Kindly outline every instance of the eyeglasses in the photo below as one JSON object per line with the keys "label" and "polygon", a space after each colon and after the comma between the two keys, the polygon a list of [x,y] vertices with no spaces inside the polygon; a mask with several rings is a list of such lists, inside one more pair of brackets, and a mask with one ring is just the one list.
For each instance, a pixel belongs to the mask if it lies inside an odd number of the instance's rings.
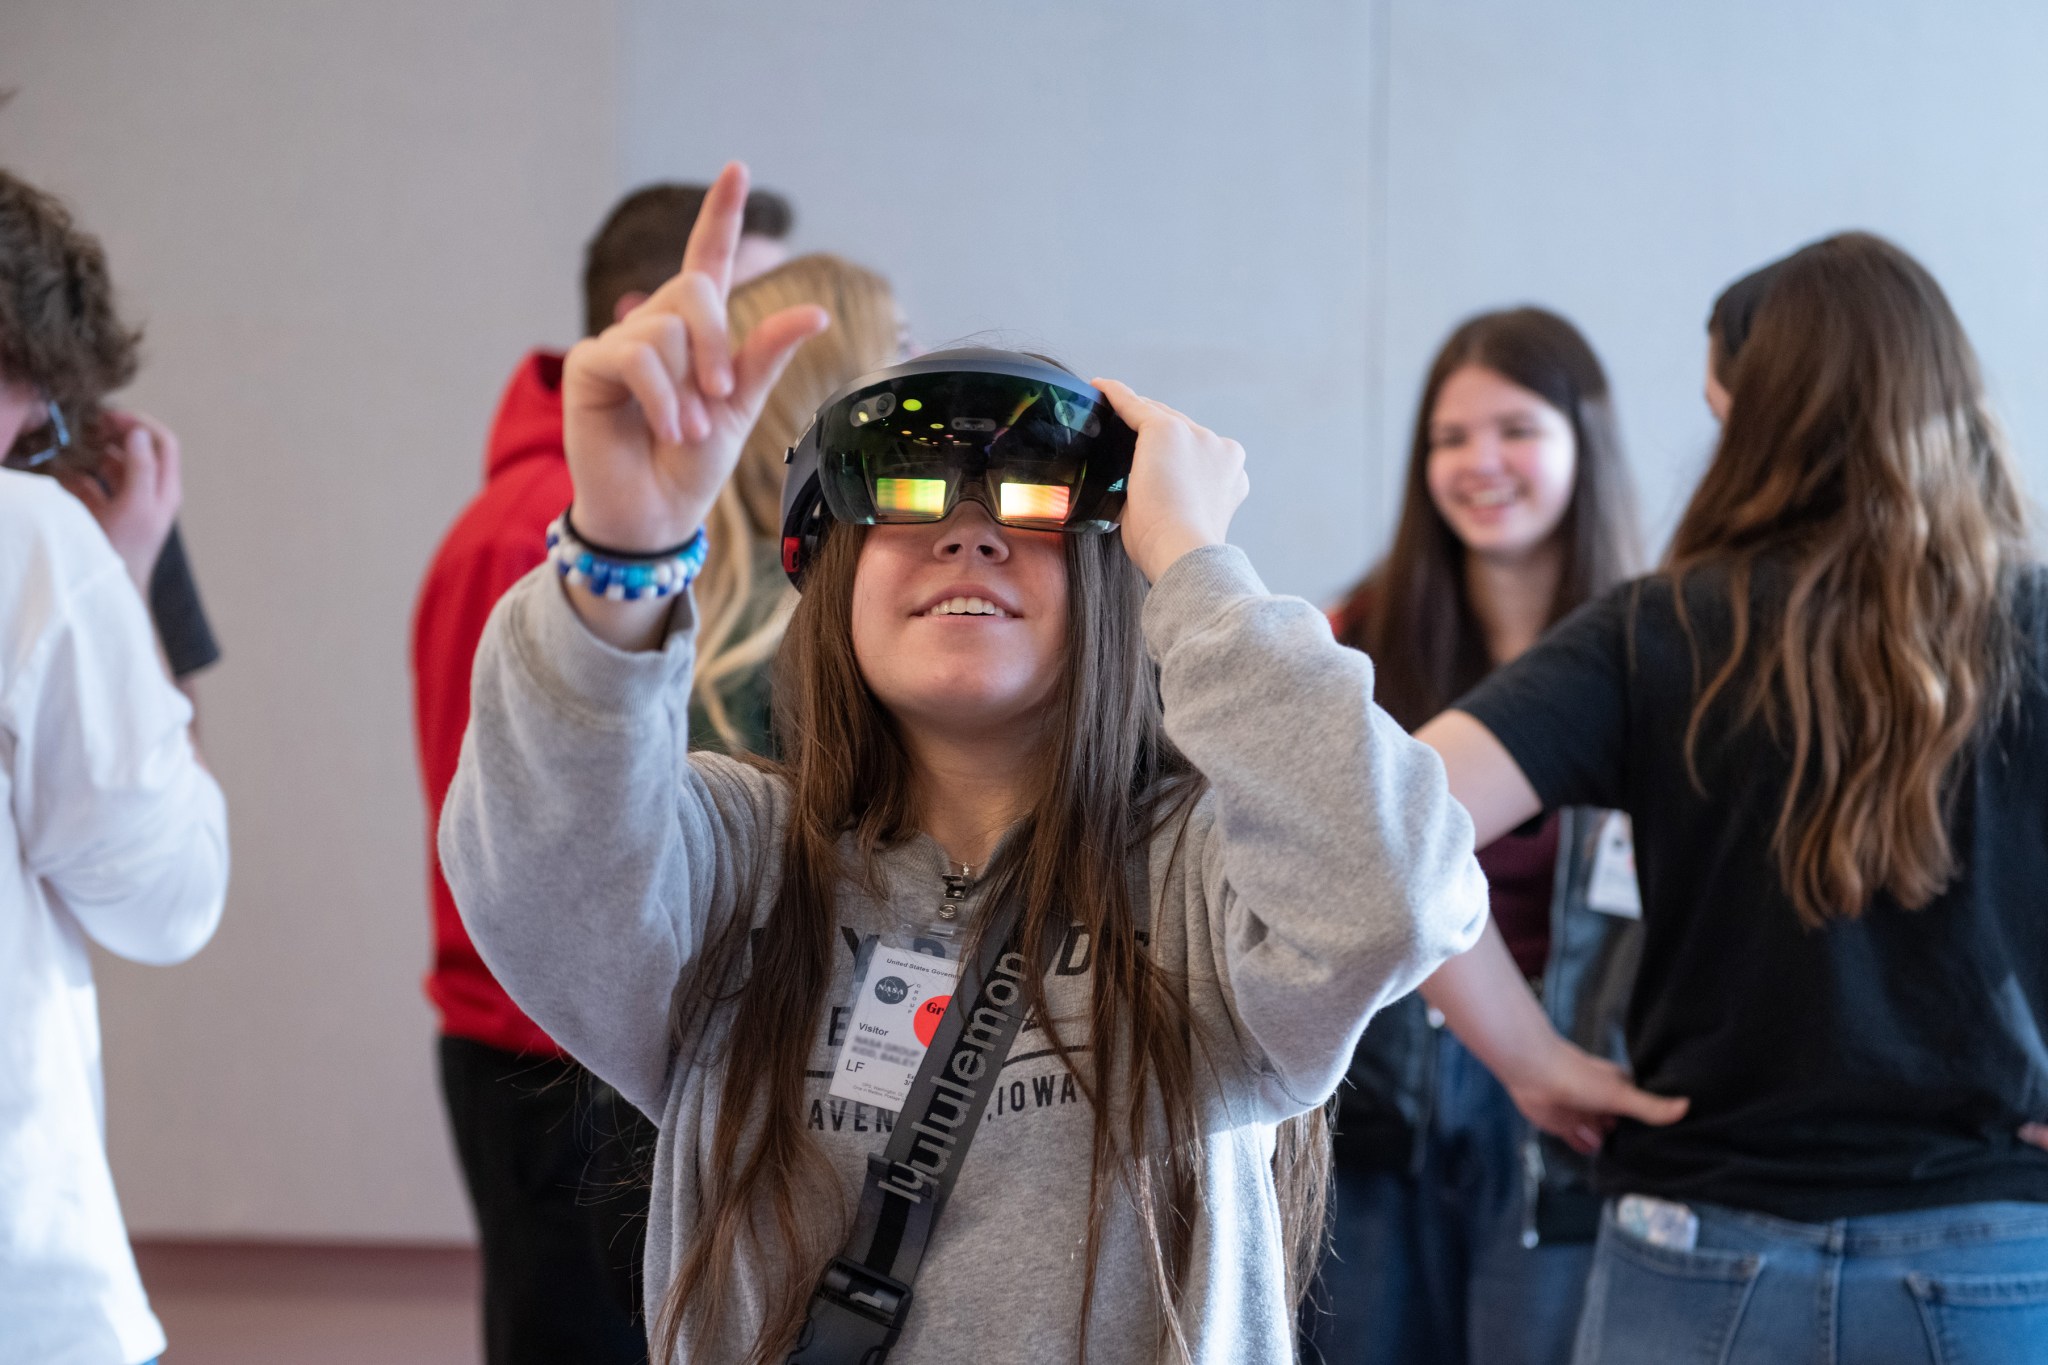
{"label": "eyeglasses", "polygon": [[67,452],[71,446],[71,437],[60,407],[46,397],[43,401],[47,421],[21,431],[0,463],[17,470],[41,470]]}

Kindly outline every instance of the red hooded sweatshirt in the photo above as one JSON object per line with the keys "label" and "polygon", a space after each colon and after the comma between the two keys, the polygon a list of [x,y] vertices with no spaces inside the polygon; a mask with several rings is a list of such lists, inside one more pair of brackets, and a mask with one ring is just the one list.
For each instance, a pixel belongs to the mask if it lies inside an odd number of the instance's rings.
{"label": "red hooded sweatshirt", "polygon": [[486,619],[501,594],[545,558],[545,528],[570,502],[572,489],[563,448],[562,355],[537,350],[523,360],[504,392],[488,442],[484,487],[457,518],[432,560],[415,610],[412,649],[417,740],[427,802],[430,889],[435,931],[434,964],[426,979],[426,992],[440,1013],[443,1033],[515,1052],[561,1056],[558,1046],[516,1006],[485,967],[465,930],[439,864],[435,834],[469,717],[471,669]]}

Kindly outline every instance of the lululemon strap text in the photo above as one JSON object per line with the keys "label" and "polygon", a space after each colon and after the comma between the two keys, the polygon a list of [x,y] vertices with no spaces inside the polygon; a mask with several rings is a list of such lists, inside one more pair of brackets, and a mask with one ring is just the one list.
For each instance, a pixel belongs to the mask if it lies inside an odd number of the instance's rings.
{"label": "lululemon strap text", "polygon": [[953,1186],[1026,1012],[1026,965],[1018,948],[1019,898],[1013,896],[991,924],[937,1028],[884,1150],[871,1156],[852,1236],[821,1278],[789,1365],[879,1365],[899,1336],[934,1223]]}

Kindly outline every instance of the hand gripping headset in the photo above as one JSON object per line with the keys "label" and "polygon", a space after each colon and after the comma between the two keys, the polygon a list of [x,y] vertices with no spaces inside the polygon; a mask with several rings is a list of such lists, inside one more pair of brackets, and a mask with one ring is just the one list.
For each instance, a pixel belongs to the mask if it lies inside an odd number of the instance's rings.
{"label": "hand gripping headset", "polygon": [[1097,389],[1047,361],[1020,352],[964,347],[935,353],[865,375],[826,400],[788,457],[783,499],[782,561],[786,573],[799,587],[829,518],[856,525],[939,522],[965,498],[979,502],[998,523],[1019,528],[1100,533],[1117,526],[1136,437]]}

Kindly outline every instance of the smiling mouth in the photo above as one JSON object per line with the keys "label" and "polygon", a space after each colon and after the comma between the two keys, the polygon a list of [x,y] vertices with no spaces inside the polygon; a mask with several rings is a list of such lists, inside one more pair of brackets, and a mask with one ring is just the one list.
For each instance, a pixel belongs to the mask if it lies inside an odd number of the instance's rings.
{"label": "smiling mouth", "polygon": [[935,604],[920,614],[927,617],[957,616],[988,617],[1008,619],[1010,614],[989,600],[972,596],[962,596],[946,599]]}
{"label": "smiling mouth", "polygon": [[1520,496],[1519,491],[1513,488],[1495,488],[1464,494],[1458,499],[1462,504],[1480,510],[1490,510],[1508,505],[1518,500]]}

